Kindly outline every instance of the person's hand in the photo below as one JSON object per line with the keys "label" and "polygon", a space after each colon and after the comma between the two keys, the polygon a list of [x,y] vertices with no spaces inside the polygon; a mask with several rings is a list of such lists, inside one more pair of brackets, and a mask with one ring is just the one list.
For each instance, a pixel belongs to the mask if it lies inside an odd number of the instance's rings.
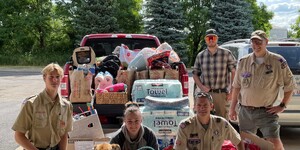
{"label": "person's hand", "polygon": [[210,88],[203,85],[201,89],[203,91],[207,93],[210,91]]}
{"label": "person's hand", "polygon": [[229,113],[229,119],[234,121],[237,120],[237,114],[235,110],[235,109],[230,108]]}
{"label": "person's hand", "polygon": [[229,93],[227,95],[227,101],[230,101],[232,98],[232,92],[230,90]]}
{"label": "person's hand", "polygon": [[284,107],[282,107],[278,105],[279,106],[275,106],[265,107],[267,108],[267,112],[272,114],[276,114],[280,113],[284,111]]}

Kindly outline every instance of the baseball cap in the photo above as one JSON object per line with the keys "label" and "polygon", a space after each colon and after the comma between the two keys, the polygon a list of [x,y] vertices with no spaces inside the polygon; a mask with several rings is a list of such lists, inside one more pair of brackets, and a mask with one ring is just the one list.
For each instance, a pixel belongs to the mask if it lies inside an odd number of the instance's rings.
{"label": "baseball cap", "polygon": [[257,30],[253,32],[252,31],[251,38],[249,39],[254,39],[255,38],[260,40],[265,39],[267,39],[267,36],[265,32],[261,30]]}
{"label": "baseball cap", "polygon": [[198,92],[195,96],[195,98],[206,97],[212,104],[213,102],[212,96],[208,93],[204,92]]}
{"label": "baseball cap", "polygon": [[207,30],[206,31],[205,37],[206,36],[210,34],[214,34],[217,35],[217,33],[215,29],[209,29]]}

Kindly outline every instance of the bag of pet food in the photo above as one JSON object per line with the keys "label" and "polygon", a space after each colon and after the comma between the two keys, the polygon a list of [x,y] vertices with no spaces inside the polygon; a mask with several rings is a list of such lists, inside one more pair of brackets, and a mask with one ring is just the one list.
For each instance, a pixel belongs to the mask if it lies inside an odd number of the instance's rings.
{"label": "bag of pet food", "polygon": [[70,77],[71,90],[70,99],[71,102],[91,102],[92,98],[91,86],[92,82],[93,75],[89,72],[85,73],[84,70],[74,70]]}

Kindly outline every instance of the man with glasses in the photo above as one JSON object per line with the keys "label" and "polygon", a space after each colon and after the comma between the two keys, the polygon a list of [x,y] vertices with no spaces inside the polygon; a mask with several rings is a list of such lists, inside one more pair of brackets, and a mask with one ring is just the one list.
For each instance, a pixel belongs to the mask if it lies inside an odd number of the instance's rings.
{"label": "man with glasses", "polygon": [[216,116],[210,113],[213,109],[213,100],[210,94],[201,92],[195,95],[194,108],[196,115],[188,118],[181,121],[177,132],[176,139],[175,150],[183,150],[187,149],[192,150],[196,149],[199,150],[220,150],[225,139],[226,140],[230,140],[240,150],[244,149],[243,143],[239,134],[231,125],[227,120],[222,117]]}
{"label": "man with glasses", "polygon": [[199,53],[196,58],[194,65],[193,72],[193,78],[198,88],[197,89],[211,94],[214,100],[214,104],[216,115],[221,116],[228,119],[228,108],[229,106],[228,101],[231,96],[229,89],[230,77],[229,72],[231,72],[231,79],[233,80],[235,72],[236,64],[236,60],[230,51],[226,49],[218,47],[217,41],[218,43],[218,38],[216,30],[212,29],[207,29],[205,39],[207,48]]}
{"label": "man with glasses", "polygon": [[[259,129],[262,133],[264,138],[265,138],[274,144],[275,149],[281,150],[284,149],[279,134],[278,113],[283,112],[290,100],[293,90],[296,86],[292,73],[288,66],[286,61],[282,56],[268,51],[266,47],[268,43],[268,39],[266,33],[260,29],[251,33],[251,45],[254,52],[240,59],[233,83],[232,101],[229,114],[231,120],[237,120],[237,114],[235,109],[238,101],[238,97],[241,97],[238,102],[240,107],[238,116],[239,120],[239,126],[241,131],[249,131],[255,133]],[[284,89],[284,96],[279,105],[274,105],[281,87]]]}

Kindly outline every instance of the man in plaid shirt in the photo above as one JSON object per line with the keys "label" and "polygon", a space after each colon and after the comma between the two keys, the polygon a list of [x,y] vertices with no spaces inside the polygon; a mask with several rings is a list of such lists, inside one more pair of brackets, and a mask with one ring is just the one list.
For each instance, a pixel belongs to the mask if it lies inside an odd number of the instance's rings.
{"label": "man in plaid shirt", "polygon": [[[217,43],[218,41],[218,36],[216,30],[212,29],[207,29],[205,39],[207,47],[206,49],[198,53],[194,64],[193,73],[193,77],[195,82],[197,86],[197,90],[199,90],[211,94],[214,101],[214,106],[216,115],[226,118],[228,121],[228,109],[229,105],[227,101],[231,99],[231,92],[227,89],[231,89],[229,88],[230,80],[232,81],[234,77],[236,66],[236,60],[230,51],[226,49],[219,47]],[[229,73],[229,72],[231,72],[231,77]]]}

